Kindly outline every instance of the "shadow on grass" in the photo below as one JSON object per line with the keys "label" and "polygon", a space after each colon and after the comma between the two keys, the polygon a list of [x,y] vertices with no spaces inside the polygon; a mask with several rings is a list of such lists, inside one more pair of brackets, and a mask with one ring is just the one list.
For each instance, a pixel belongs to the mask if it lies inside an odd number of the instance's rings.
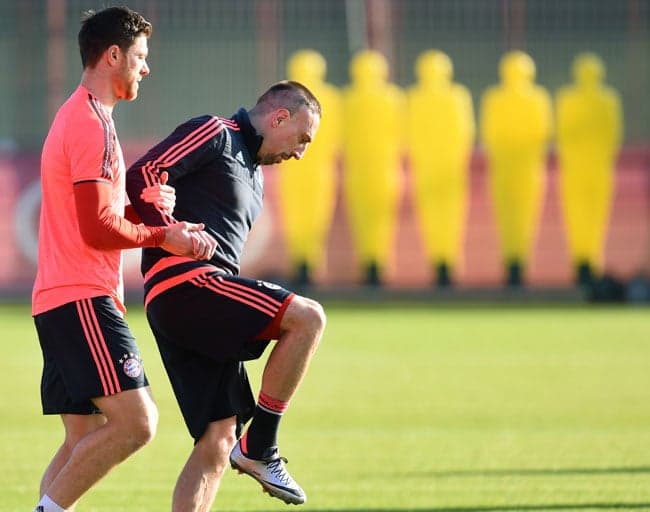
{"label": "shadow on grass", "polygon": [[317,512],[502,512],[525,511],[560,511],[585,510],[589,509],[606,510],[622,509],[629,510],[650,510],[650,503],[615,503],[598,502],[594,503],[568,504],[541,504],[537,505],[533,504],[490,506],[449,507],[431,508],[401,508],[379,509],[363,509],[351,508],[329,509],[320,510]]}
{"label": "shadow on grass", "polygon": [[646,474],[650,474],[650,466],[639,466],[637,467],[614,467],[592,468],[544,468],[538,469],[534,468],[518,469],[449,470],[403,473],[400,476],[431,478],[437,478],[441,479],[448,478],[498,477],[507,476],[556,476],[579,475]]}
{"label": "shadow on grass", "polygon": [[[311,509],[315,512],[470,512],[563,511],[600,510],[650,510],[650,502],[620,502],[555,503],[541,504],[514,504],[475,506],[380,508],[357,508],[353,507],[326,509]],[[430,478],[465,478],[488,477],[517,476],[560,476],[575,475],[650,474],[650,466],[640,466],[638,467],[570,468],[548,469],[512,469],[435,471],[400,473],[399,476]],[[302,508],[303,512],[309,512],[310,508]]]}
{"label": "shadow on grass", "polygon": [[[322,509],[317,512],[484,512],[549,511],[612,510],[650,510],[650,502],[587,502],[583,503],[516,504],[481,506],[437,507],[375,509],[353,508]],[[650,466],[641,466],[639,467],[571,468],[547,469],[505,469],[483,470],[459,470],[400,473],[401,476],[431,478],[466,478],[516,476],[560,476],[575,475],[650,474]]]}

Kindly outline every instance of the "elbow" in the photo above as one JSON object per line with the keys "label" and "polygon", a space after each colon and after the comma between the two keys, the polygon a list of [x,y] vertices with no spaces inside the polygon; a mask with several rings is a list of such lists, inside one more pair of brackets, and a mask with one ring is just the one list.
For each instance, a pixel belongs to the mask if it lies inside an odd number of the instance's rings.
{"label": "elbow", "polygon": [[97,216],[85,217],[79,217],[79,229],[83,242],[93,249],[100,250],[106,250],[111,249],[109,231],[110,233],[110,219],[106,212]]}

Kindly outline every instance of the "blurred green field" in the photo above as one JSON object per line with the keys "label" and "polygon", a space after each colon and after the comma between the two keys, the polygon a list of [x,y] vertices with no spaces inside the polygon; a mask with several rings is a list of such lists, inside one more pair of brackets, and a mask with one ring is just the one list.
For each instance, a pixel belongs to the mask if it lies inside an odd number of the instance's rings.
{"label": "blurred green field", "polygon": [[[282,453],[290,460],[288,468],[308,493],[308,502],[301,510],[342,511],[469,511],[650,510],[650,313],[646,308],[524,307],[362,306],[326,305],[329,327],[305,383],[286,414],[280,434]],[[2,444],[0,450],[0,511],[30,511],[35,503],[40,475],[63,435],[58,418],[41,416],[39,398],[40,352],[27,307],[1,306],[0,312],[3,352],[0,375]],[[78,511],[168,511],[173,483],[191,447],[141,310],[132,307],[127,317],[139,341],[161,416],[156,440],[114,471],[79,504]],[[228,471],[213,510],[238,511],[287,510],[287,506],[264,495],[252,480]],[[254,386],[259,380],[260,362],[249,366]]]}

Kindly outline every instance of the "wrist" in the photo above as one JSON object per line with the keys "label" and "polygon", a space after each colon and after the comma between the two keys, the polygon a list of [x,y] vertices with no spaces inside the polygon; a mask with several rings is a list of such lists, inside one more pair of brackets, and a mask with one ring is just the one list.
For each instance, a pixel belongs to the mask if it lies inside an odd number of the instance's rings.
{"label": "wrist", "polygon": [[147,246],[155,247],[159,247],[165,242],[167,235],[168,228],[163,226],[158,227],[148,227],[151,232],[148,242]]}

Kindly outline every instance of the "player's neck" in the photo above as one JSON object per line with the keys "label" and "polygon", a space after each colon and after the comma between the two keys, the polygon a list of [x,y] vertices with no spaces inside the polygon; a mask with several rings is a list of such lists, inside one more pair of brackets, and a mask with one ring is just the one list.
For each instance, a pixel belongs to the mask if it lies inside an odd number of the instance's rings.
{"label": "player's neck", "polygon": [[81,84],[95,96],[109,112],[112,112],[114,106],[118,103],[119,99],[115,94],[111,79],[100,71],[95,69],[85,69],[82,75]]}

